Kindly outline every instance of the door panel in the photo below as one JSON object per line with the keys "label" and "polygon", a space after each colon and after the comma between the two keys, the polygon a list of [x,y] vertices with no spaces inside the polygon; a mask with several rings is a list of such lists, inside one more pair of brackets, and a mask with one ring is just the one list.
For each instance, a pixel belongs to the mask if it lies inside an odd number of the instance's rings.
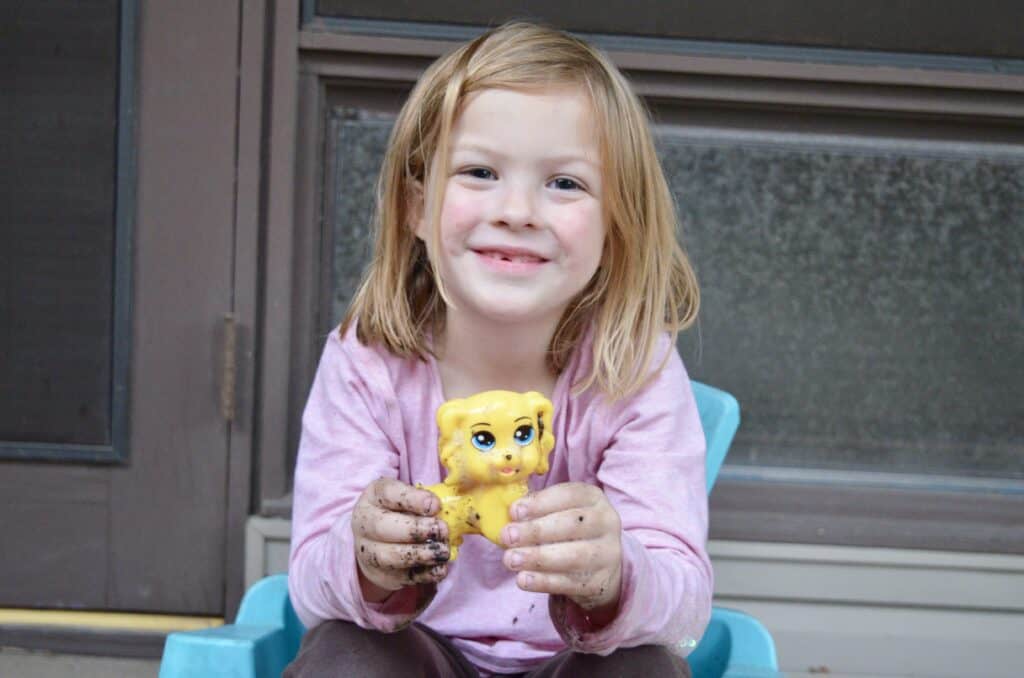
{"label": "door panel", "polygon": [[4,160],[0,165],[0,205],[0,387],[0,458],[100,460],[115,461],[124,455],[127,440],[122,420],[114,418],[115,392],[124,392],[125,380],[115,383],[114,364],[128,358],[114,350],[114,337],[128,335],[123,309],[126,299],[114,299],[115,278],[130,276],[130,260],[118,246],[130,239],[130,231],[119,232],[118,212],[127,212],[130,202],[116,192],[119,118],[131,128],[130,97],[118,97],[118,76],[132,51],[118,48],[135,44],[132,20],[119,30],[119,3],[115,0],[81,3],[65,1],[0,7],[0,21],[5,27],[5,39],[0,42],[0,88],[4,93],[0,122]]}

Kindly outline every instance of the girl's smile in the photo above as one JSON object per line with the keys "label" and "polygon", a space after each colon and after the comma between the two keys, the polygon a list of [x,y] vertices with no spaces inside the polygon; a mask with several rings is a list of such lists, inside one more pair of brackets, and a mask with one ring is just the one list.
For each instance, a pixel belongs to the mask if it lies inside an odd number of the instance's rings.
{"label": "girl's smile", "polygon": [[489,247],[472,247],[473,252],[482,259],[483,265],[491,267],[495,272],[513,275],[527,275],[535,273],[538,268],[550,260],[546,257],[521,247]]}

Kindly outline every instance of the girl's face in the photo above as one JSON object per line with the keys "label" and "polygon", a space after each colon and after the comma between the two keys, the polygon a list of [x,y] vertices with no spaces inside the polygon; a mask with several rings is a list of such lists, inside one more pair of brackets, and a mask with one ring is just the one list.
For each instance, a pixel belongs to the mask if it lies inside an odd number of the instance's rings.
{"label": "girl's face", "polygon": [[[440,250],[430,252],[431,262],[443,277],[447,291],[458,311],[475,320],[500,323],[556,322],[572,298],[588,284],[600,262],[606,230],[602,212],[600,155],[588,98],[577,88],[526,90],[487,89],[469,96],[453,128],[451,161],[440,218]],[[423,218],[416,226],[417,236],[430,244],[430,227]]]}

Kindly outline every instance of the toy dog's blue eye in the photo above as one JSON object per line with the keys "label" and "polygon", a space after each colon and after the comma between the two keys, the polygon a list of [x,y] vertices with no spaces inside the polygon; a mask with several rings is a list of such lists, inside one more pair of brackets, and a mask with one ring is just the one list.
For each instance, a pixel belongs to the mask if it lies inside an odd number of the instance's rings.
{"label": "toy dog's blue eye", "polygon": [[491,450],[495,445],[495,438],[493,434],[485,430],[474,432],[471,439],[474,447],[481,451],[486,452]]}
{"label": "toy dog's blue eye", "polygon": [[521,446],[525,446],[529,444],[534,440],[535,432],[532,425],[522,425],[515,430],[514,434],[514,438],[517,444]]}

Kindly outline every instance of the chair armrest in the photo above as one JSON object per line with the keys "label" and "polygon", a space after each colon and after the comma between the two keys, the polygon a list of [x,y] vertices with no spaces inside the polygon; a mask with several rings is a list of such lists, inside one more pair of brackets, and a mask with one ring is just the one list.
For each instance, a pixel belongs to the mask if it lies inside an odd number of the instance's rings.
{"label": "chair armrest", "polygon": [[293,654],[284,629],[280,627],[245,625],[226,625],[221,627],[169,634],[165,643],[159,678],[182,678],[200,676],[215,678],[268,678],[280,676]]}
{"label": "chair armrest", "polygon": [[275,575],[264,578],[252,586],[244,595],[235,624],[195,631],[170,634],[166,640],[159,674],[160,678],[181,678],[198,676],[218,678],[277,678],[297,653],[303,629],[288,600],[287,579],[285,575]]}
{"label": "chair armrest", "polygon": [[773,639],[765,627],[753,617],[741,612],[724,608],[714,607],[709,625],[696,649],[688,656],[695,678],[781,678],[783,674],[778,671],[776,651]]}

